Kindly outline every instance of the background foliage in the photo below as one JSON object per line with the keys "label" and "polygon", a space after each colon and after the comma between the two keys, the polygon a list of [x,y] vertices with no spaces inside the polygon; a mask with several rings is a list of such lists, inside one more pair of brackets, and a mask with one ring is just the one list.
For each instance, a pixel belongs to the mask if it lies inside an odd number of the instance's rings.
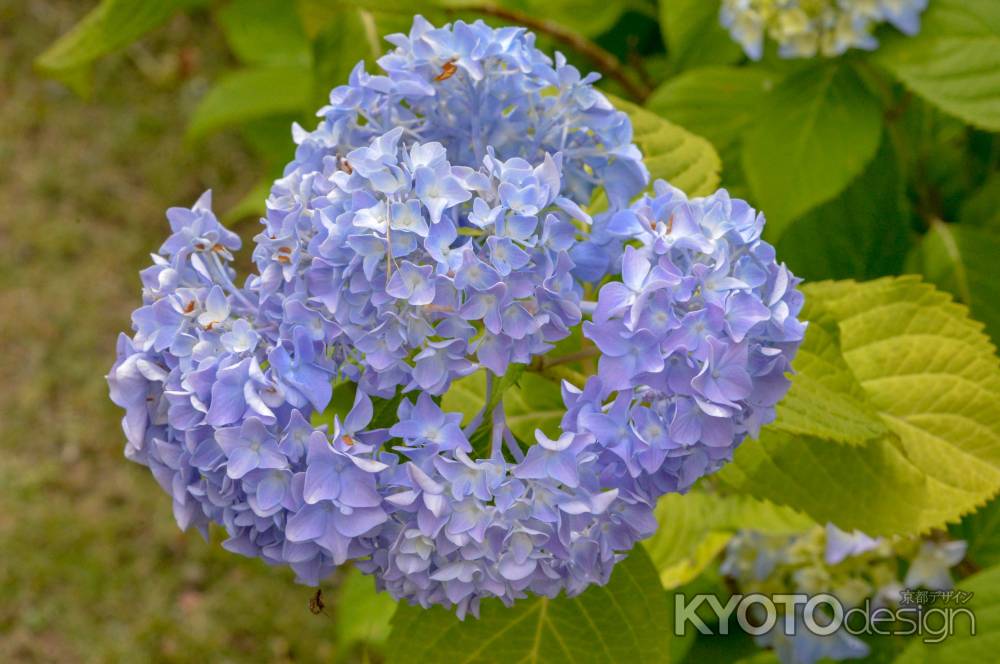
{"label": "background foliage", "polygon": [[[52,1],[0,3],[0,196],[7,204],[0,222],[0,297],[2,358],[0,511],[0,660],[424,661],[432,656],[457,661],[670,661],[733,660],[757,653],[748,638],[669,638],[671,592],[726,591],[713,562],[738,527],[785,533],[827,521],[881,535],[952,532],[970,543],[959,587],[974,591],[986,638],[952,640],[931,652],[917,642],[876,649],[877,657],[907,661],[963,661],[992,652],[1000,584],[1000,509],[993,497],[1000,485],[1000,372],[995,347],[1000,335],[1000,138],[1000,5],[990,0],[932,0],[917,38],[880,33],[881,50],[826,60],[748,62],[717,22],[718,2],[698,0],[561,1],[355,0],[102,0],[92,8]],[[102,380],[138,289],[134,273],[161,237],[163,208],[192,201],[203,187],[214,187],[236,230],[249,239],[270,181],[291,156],[290,123],[313,124],[312,114],[360,58],[373,68],[385,34],[406,28],[417,10],[433,21],[482,18],[494,24],[522,23],[536,30],[543,50],[561,49],[578,67],[603,71],[602,85],[630,115],[651,171],[698,196],[722,184],[768,214],[767,236],[794,272],[806,278],[808,335],[777,422],[741,448],[734,463],[686,496],[668,496],[658,507],[662,530],[618,568],[610,584],[574,600],[531,599],[510,610],[484,604],[482,621],[459,624],[448,612],[399,608],[371,590],[370,580],[348,569],[322,587],[325,610],[309,613],[314,591],[293,585],[290,576],[175,531],[168,505],[146,473],[120,459],[120,432]],[[527,375],[507,392],[511,420],[526,433],[556,424],[560,402],[549,382]],[[38,74],[70,86],[86,103]]]}

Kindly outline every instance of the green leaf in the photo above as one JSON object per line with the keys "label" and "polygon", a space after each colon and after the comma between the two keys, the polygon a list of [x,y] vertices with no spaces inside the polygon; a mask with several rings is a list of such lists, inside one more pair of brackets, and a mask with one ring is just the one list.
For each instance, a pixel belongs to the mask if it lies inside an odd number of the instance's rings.
{"label": "green leaf", "polygon": [[[718,476],[732,488],[802,510],[819,523],[832,522],[845,529],[857,528],[873,535],[908,534],[928,529],[925,523],[934,521],[941,523],[958,515],[944,508],[936,512],[937,507],[928,498],[932,484],[895,446],[888,437],[874,439],[863,447],[832,444],[824,439],[791,435],[778,430],[765,430],[759,441],[743,443],[734,456],[734,461],[720,471]],[[943,490],[940,497],[951,499]]]}
{"label": "green leaf", "polygon": [[968,545],[966,559],[982,569],[1000,564],[1000,498],[994,498],[986,506],[964,517],[960,523],[950,527],[949,531],[954,538],[965,540]]}
{"label": "green leaf", "polygon": [[994,172],[988,177],[981,187],[965,198],[959,214],[959,222],[964,225],[970,225],[1000,232],[1000,172]]}
{"label": "green leaf", "polygon": [[758,205],[768,217],[767,232],[775,240],[790,222],[820,204],[838,195],[860,173],[875,154],[880,141],[882,118],[879,102],[873,97],[854,71],[841,63],[826,63],[788,76],[762,103],[755,122],[744,138],[743,169]]}
{"label": "green leaf", "polygon": [[780,664],[780,661],[775,651],[771,650],[767,650],[765,651],[761,651],[755,654],[740,659],[734,664]]}
{"label": "green leaf", "polygon": [[867,396],[842,355],[836,321],[829,318],[821,308],[813,306],[806,309],[803,315],[809,315],[810,324],[794,361],[795,373],[792,377],[792,388],[776,408],[777,418],[770,428],[787,433],[813,437],[849,444],[863,444],[872,438],[886,434],[887,429],[875,410],[867,402]]}
{"label": "green leaf", "polygon": [[[335,384],[331,400],[325,411],[312,413],[311,422],[313,426],[319,426],[325,424],[332,428],[336,416],[342,422],[354,405],[357,386],[354,382],[345,379]],[[373,412],[371,420],[366,428],[370,430],[392,427],[398,420],[397,412],[399,405],[404,397],[400,388],[392,398],[371,397]]]}
{"label": "green leaf", "polygon": [[717,188],[719,181],[720,159],[711,143],[643,108],[619,98],[608,96],[615,106],[629,115],[633,124],[634,140],[644,156],[644,160],[652,179],[662,178],[692,196],[708,195]]}
{"label": "green leaf", "polygon": [[[499,399],[499,390],[503,389],[504,409],[508,425],[515,437],[523,441],[533,442],[535,429],[542,429],[551,439],[559,436],[561,420],[565,412],[559,384],[533,373],[524,371],[523,365],[513,365],[504,376],[495,383],[494,398]],[[478,371],[455,382],[442,398],[442,409],[462,413],[465,425],[479,412],[485,401],[485,372]],[[521,366],[520,372],[514,368]],[[485,436],[488,442],[488,429]]]}
{"label": "green leaf", "polygon": [[986,324],[986,329],[996,344],[1000,344],[1000,266],[997,261],[1000,256],[1000,232],[935,221],[912,258],[910,266],[913,270],[922,273],[929,281],[952,293],[961,301],[969,306],[974,317]]}
{"label": "green leaf", "polygon": [[770,533],[791,533],[805,530],[815,524],[809,518],[790,509],[743,495],[725,496],[698,491],[693,491],[685,495],[667,494],[658,501],[656,512],[659,529],[644,545],[659,573],[660,580],[666,590],[672,590],[693,580],[705,569],[724,548],[736,531],[749,525],[757,530]]}
{"label": "green leaf", "polygon": [[[955,606],[954,609],[965,608],[975,615],[975,635],[970,634],[971,618],[967,613],[952,614],[953,631],[939,643],[924,643],[926,639],[932,638],[931,633],[924,633],[923,638],[914,637],[902,655],[895,660],[895,664],[962,664],[995,661],[1000,645],[1000,567],[994,567],[961,580],[959,590],[974,593],[968,603]],[[937,629],[941,623],[939,619],[932,619],[931,624]]]}
{"label": "green leaf", "polygon": [[777,254],[796,275],[808,281],[827,279],[869,279],[901,272],[911,243],[910,216],[899,166],[890,141],[885,140],[873,160],[859,177],[838,197],[816,208],[790,225],[776,242]]}
{"label": "green leaf", "polygon": [[413,17],[402,14],[376,14],[366,10],[346,6],[327,5],[328,13],[322,17],[313,17],[313,29],[317,31],[314,43],[315,81],[315,94],[325,101],[333,87],[345,84],[351,71],[360,60],[365,60],[369,71],[376,71],[375,61],[387,50],[388,44],[382,37],[391,33],[408,31]]}
{"label": "green leaf", "polygon": [[943,110],[971,124],[994,131],[1000,130],[1000,4],[992,0],[933,0],[923,17],[920,33],[913,37],[898,35],[886,40],[876,53],[875,58],[909,88]]}
{"label": "green leaf", "polygon": [[[296,145],[291,139],[291,128],[293,123],[302,117],[300,113],[289,112],[246,121],[239,125],[239,132],[258,158],[271,180],[280,177],[286,164],[294,157]],[[264,207],[264,200],[259,203]]]}
{"label": "green leaf", "polygon": [[272,182],[268,180],[258,181],[235,205],[226,210],[223,216],[223,223],[230,225],[240,220],[253,217],[263,217],[266,213],[266,201],[272,186]]}
{"label": "green leaf", "polygon": [[[858,445],[838,445],[817,436],[793,435],[780,429],[785,424],[765,428],[759,442],[743,444],[719,477],[732,486],[756,496],[801,509],[819,522],[831,521],[848,530],[858,528],[872,535],[921,533],[945,525],[980,506],[1000,489],[1000,363],[980,325],[966,316],[966,310],[940,291],[911,277],[862,282],[822,282],[805,287],[806,317],[828,333],[816,338],[826,344],[836,342],[844,362],[863,391],[868,406],[876,411],[889,433]],[[840,376],[842,367],[825,368],[814,355],[833,356],[830,348],[813,353],[813,360],[795,368],[819,382],[825,373]],[[827,386],[836,386],[844,377],[835,377]],[[810,339],[805,349],[818,348]]]}
{"label": "green leaf", "polygon": [[787,433],[815,437],[842,443],[860,445],[877,436],[884,435],[887,429],[872,407],[867,404],[865,394],[841,356],[835,338],[821,326],[814,324],[807,330],[807,338],[800,349],[795,362],[796,373],[793,377],[793,388],[776,409],[777,419],[771,428]]}
{"label": "green leaf", "polygon": [[[498,378],[494,377],[492,390],[487,401],[485,386],[486,370],[480,371],[455,382],[441,400],[445,410],[461,412],[466,425],[482,411],[485,414],[480,425],[469,437],[475,457],[484,457],[490,454],[489,446],[491,442],[492,422],[490,415],[502,399],[514,399],[515,395],[510,389],[517,390],[519,382],[526,369],[526,364],[511,364],[504,375]],[[505,403],[505,413],[510,417],[510,411]]]}
{"label": "green leaf", "polygon": [[519,385],[508,390],[504,398],[504,405],[508,426],[517,438],[524,441],[533,442],[535,429],[540,429],[551,438],[557,438],[561,431],[560,423],[565,411],[559,384],[533,373],[525,373],[520,379]]}
{"label": "green leaf", "polygon": [[717,0],[661,0],[659,4],[660,8],[660,22],[664,40],[667,45],[671,64],[678,70],[704,65],[727,64],[739,61],[743,56],[742,51],[719,22],[720,4]]}
{"label": "green leaf", "polygon": [[720,153],[724,153],[735,145],[755,117],[759,104],[780,80],[781,75],[761,67],[746,68],[734,67],[705,67],[687,71],[656,88],[645,104],[648,109],[710,140]]}
{"label": "green leaf", "polygon": [[278,114],[304,111],[309,102],[312,82],[310,69],[294,65],[262,67],[238,70],[220,79],[204,96],[193,113],[188,129],[189,138],[197,139],[219,129]]}
{"label": "green leaf", "polygon": [[479,412],[485,401],[485,371],[478,371],[453,382],[451,386],[442,397],[441,405],[443,410],[453,412],[459,412],[463,414],[463,425],[469,423]]}
{"label": "green leaf", "polygon": [[509,609],[496,600],[484,600],[481,606],[481,618],[459,621],[453,613],[440,607],[428,609],[401,604],[393,618],[386,659],[389,664],[444,662],[459,664],[570,662],[623,662],[664,663],[668,661],[669,608],[666,595],[658,583],[656,571],[642,547],[636,547],[614,570],[607,586],[593,586],[576,598],[559,597],[555,599],[535,596],[519,600]]}
{"label": "green leaf", "polygon": [[308,66],[311,61],[309,41],[297,14],[290,10],[288,0],[233,0],[219,9],[216,16],[227,42],[235,55],[246,65],[297,65]]}
{"label": "green leaf", "polygon": [[[356,395],[356,383],[345,379],[334,384],[331,400],[327,407],[322,413],[314,411],[311,417],[311,424],[315,426],[326,425],[332,429],[335,416],[342,422],[353,406]],[[376,397],[373,401],[373,408],[379,401]]]}
{"label": "green leaf", "polygon": [[[640,5],[642,0],[608,2],[604,0],[504,0],[499,3],[506,8],[513,9],[534,17],[544,17],[572,30],[587,36],[598,35],[612,28],[629,4]],[[508,20],[501,23],[511,24]],[[464,3],[467,8],[470,3]]]}
{"label": "green leaf", "polygon": [[511,388],[517,386],[526,369],[526,365],[522,364],[511,364],[504,375],[500,377],[495,382],[492,393],[489,400],[486,404],[486,412],[491,412],[506,395],[507,391]]}
{"label": "green leaf", "polygon": [[163,23],[176,12],[200,4],[199,0],[165,0],[154,2],[143,0],[103,0],[68,32],[61,37],[36,59],[36,65],[45,74],[60,78],[64,75],[78,79],[83,71],[96,59],[126,46]]}
{"label": "green leaf", "polygon": [[387,641],[390,631],[390,620],[396,608],[396,602],[387,592],[378,592],[372,577],[363,574],[352,566],[347,571],[337,592],[337,627],[340,647],[347,648],[356,643],[364,643],[380,646]]}
{"label": "green leaf", "polygon": [[390,428],[399,421],[398,412],[398,408],[404,397],[401,387],[393,398],[387,399],[376,397],[372,397],[373,407],[373,416],[367,428],[370,430],[382,428]]}

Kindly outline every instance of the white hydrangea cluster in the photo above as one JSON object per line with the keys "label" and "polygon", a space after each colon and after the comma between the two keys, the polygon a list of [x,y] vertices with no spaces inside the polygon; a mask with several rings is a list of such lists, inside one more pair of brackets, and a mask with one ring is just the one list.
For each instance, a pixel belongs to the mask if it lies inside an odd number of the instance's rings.
{"label": "white hydrangea cluster", "polygon": [[851,49],[874,50],[879,45],[874,33],[877,26],[886,22],[908,35],[915,35],[920,30],[920,15],[927,8],[928,0],[723,0],[720,21],[751,59],[757,60],[762,57],[765,35],[777,43],[779,55],[784,58],[809,58],[820,54],[826,57],[836,57]]}

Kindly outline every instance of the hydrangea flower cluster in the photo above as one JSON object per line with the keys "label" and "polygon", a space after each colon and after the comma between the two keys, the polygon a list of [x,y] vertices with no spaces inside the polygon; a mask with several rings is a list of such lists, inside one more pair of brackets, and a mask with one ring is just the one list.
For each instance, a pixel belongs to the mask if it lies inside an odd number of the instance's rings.
{"label": "hydrangea flower cluster", "polygon": [[[257,271],[238,286],[231,263],[240,239],[218,224],[207,193],[190,209],[168,210],[172,233],[142,275],[144,304],[133,314],[134,335],[121,337],[109,380],[112,400],[125,409],[126,456],[148,466],[172,499],[180,527],[224,526],[227,550],[292,567],[302,582],[314,584],[349,560],[400,600],[476,613],[482,597],[510,603],[529,594],[574,594],[608,579],[616,562],[657,527],[652,510],[662,493],[683,490],[721,465],[746,436],[771,419],[804,326],[795,319],[802,303],[793,278],[759,237],[764,218],[724,193],[693,201],[664,183],[631,204],[649,180],[626,117],[560,56],[554,62],[533,47],[533,35],[517,28],[492,29],[480,22],[434,28],[418,16],[410,33],[388,38],[397,47],[378,61],[385,74],[369,75],[359,64],[347,85],[334,89],[315,132],[295,127],[296,156],[273,186],[253,255]],[[500,376],[536,363],[580,324],[600,357],[597,374],[581,385],[563,384],[566,415],[554,440],[537,431],[534,444],[518,440],[506,423]],[[442,410],[439,397],[456,381],[477,371],[486,374],[485,404],[474,418]],[[592,219],[582,208],[596,189],[607,192],[608,210]],[[353,395],[353,406],[329,414],[335,386]],[[583,299],[594,283],[616,274],[591,302]]]}
{"label": "hydrangea flower cluster", "polygon": [[871,50],[877,49],[878,41],[873,33],[879,24],[888,23],[909,36],[916,35],[920,28],[920,15],[927,8],[928,0],[723,0],[720,18],[722,24],[750,58],[758,60],[763,56],[765,34],[777,43],[779,55],[784,58],[810,58],[820,54],[826,57],[836,57],[853,48]]}
{"label": "hydrangea flower cluster", "polygon": [[654,194],[615,214],[608,224],[609,233],[630,240],[622,260],[622,279],[602,286],[590,320],[583,322],[583,334],[595,344],[601,355],[597,373],[569,405],[576,430],[590,431],[625,463],[627,471],[650,496],[688,489],[696,479],[718,469],[747,435],[754,435],[774,418],[774,406],[786,394],[791,360],[806,328],[796,317],[803,303],[796,279],[784,266],[775,263],[774,248],[759,239],[765,220],[742,200],[732,200],[723,189],[708,198],[688,200],[681,191],[658,181]]}
{"label": "hydrangea flower cluster", "polygon": [[580,288],[573,280],[568,252],[576,243],[573,219],[590,222],[590,217],[562,195],[562,156],[546,154],[536,166],[517,156],[502,162],[490,147],[478,168],[452,165],[440,142],[399,144],[404,130],[398,127],[345,155],[349,170],[334,170],[323,184],[324,197],[289,204],[272,194],[267,230],[258,238],[257,260],[262,276],[251,285],[260,294],[265,316],[276,326],[306,325],[315,340],[337,348],[336,353],[362,367],[360,381],[370,393],[390,397],[398,387],[441,395],[454,379],[483,366],[502,376],[511,362],[527,363],[532,356],[547,351],[580,322]]}
{"label": "hydrangea flower cluster", "polygon": [[[949,590],[953,583],[950,570],[964,558],[967,546],[965,541],[941,541],[873,538],[859,531],[844,532],[831,523],[802,533],[786,534],[768,534],[753,530],[740,531],[728,544],[721,572],[735,581],[741,593],[762,593],[770,596],[783,593],[829,594],[837,598],[846,610],[858,608],[867,611],[906,604],[905,589]],[[844,628],[827,635],[815,634],[805,627],[802,606],[796,604],[794,635],[785,634],[784,620],[778,620],[773,630],[755,638],[759,646],[773,648],[783,664],[812,664],[824,659],[839,660],[865,658],[870,652],[869,646]],[[904,579],[899,578],[898,563],[900,559],[909,562]]]}

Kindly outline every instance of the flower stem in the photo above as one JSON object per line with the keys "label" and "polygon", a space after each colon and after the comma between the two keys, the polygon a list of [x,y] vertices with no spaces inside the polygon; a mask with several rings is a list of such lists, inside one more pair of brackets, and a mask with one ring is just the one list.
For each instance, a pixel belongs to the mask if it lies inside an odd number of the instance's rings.
{"label": "flower stem", "polygon": [[563,364],[571,363],[599,356],[601,351],[595,346],[588,346],[578,351],[553,358],[541,358],[541,364],[543,369]]}
{"label": "flower stem", "polygon": [[464,429],[463,427],[463,433],[467,436],[471,436],[479,427],[485,415],[487,407],[491,400],[493,389],[493,373],[487,369],[486,376],[486,382],[485,401],[483,406]]}
{"label": "flower stem", "polygon": [[502,453],[502,447],[504,439],[504,434],[507,430],[506,416],[504,408],[503,399],[501,398],[494,409],[492,415],[491,444],[490,453],[491,459]]}
{"label": "flower stem", "polygon": [[505,445],[515,462],[520,463],[524,458],[524,454],[516,440],[512,431],[506,427],[503,436]]}
{"label": "flower stem", "polygon": [[578,387],[582,388],[589,377],[582,373],[562,365],[553,366],[544,364],[541,362],[533,362],[528,368],[528,370],[556,381],[565,380]]}
{"label": "flower stem", "polygon": [[243,306],[247,308],[248,313],[252,313],[257,309],[243,293],[240,289],[238,289],[229,277],[218,255],[213,252],[210,251],[206,252],[202,252],[204,256],[210,256],[209,264],[212,268],[213,275],[218,284],[229,291]]}

